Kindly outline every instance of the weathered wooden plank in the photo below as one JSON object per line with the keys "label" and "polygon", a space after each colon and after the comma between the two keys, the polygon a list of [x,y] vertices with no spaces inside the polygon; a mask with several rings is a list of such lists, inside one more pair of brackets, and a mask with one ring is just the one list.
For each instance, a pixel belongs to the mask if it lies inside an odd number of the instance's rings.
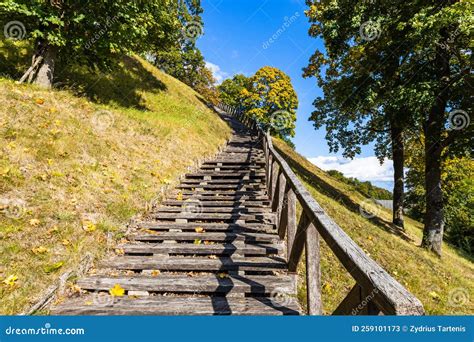
{"label": "weathered wooden plank", "polygon": [[271,213],[271,209],[263,207],[258,208],[252,207],[242,207],[238,208],[234,207],[211,207],[202,205],[200,201],[191,201],[183,201],[181,207],[174,207],[160,206],[153,211],[155,213],[180,213],[192,210],[200,212],[204,214],[221,213],[246,214],[258,214]]}
{"label": "weathered wooden plank", "polygon": [[237,233],[229,232],[221,233],[207,232],[203,233],[187,232],[161,232],[158,234],[133,234],[128,237],[131,240],[147,242],[170,241],[193,241],[197,239],[204,241],[229,242],[236,241],[266,243],[270,243],[279,241],[278,235],[274,234],[250,233],[249,232],[241,233]]}
{"label": "weathered wooden plank", "polygon": [[306,243],[305,247],[306,269],[307,299],[308,315],[322,315],[321,283],[320,254],[319,234],[314,226],[311,223],[306,230]]}
{"label": "weathered wooden plank", "polygon": [[[198,255],[203,254],[210,255],[242,255],[246,254],[259,255],[265,255],[282,253],[282,245],[274,244],[260,245],[244,244],[240,246],[228,243],[224,244],[216,244],[172,243],[168,244],[160,243],[147,243],[145,244],[126,244],[118,246],[127,254],[160,254],[164,253],[173,254],[194,254]],[[201,234],[200,239],[207,241],[206,238],[206,234]]]}
{"label": "weathered wooden plank", "polygon": [[229,213],[207,213],[191,212],[169,213],[163,212],[165,213],[154,213],[150,214],[150,217],[161,220],[173,220],[177,219],[200,220],[237,220],[254,221],[259,220],[271,223],[274,221],[274,214],[272,213],[251,214]]}
{"label": "weathered wooden plank", "polygon": [[282,269],[286,269],[286,264],[283,259],[276,257],[235,257],[231,258],[223,257],[217,259],[182,257],[172,257],[166,258],[154,257],[126,256],[122,256],[104,262],[102,266],[105,267],[118,269],[137,270],[155,269],[165,271],[257,271],[268,271]]}
{"label": "weathered wooden plank", "polygon": [[282,306],[268,297],[248,298],[204,297],[171,297],[157,296],[141,298],[118,297],[108,301],[104,299],[100,302],[106,304],[100,305],[94,304],[90,305],[89,303],[94,303],[94,295],[71,300],[65,305],[58,306],[52,310],[52,314],[57,315],[284,315],[297,315],[299,310],[299,306],[296,301],[291,299],[285,300],[285,305]]}
{"label": "weathered wooden plank", "polygon": [[292,295],[294,294],[294,285],[291,277],[287,276],[274,276],[246,275],[242,276],[238,275],[229,275],[224,278],[219,277],[215,275],[201,275],[193,277],[189,277],[180,275],[173,275],[161,274],[155,277],[145,276],[134,276],[112,277],[93,276],[80,279],[76,284],[82,289],[96,291],[107,291],[117,283],[126,291],[172,292],[205,293],[238,293],[269,294],[276,289],[281,293]]}
{"label": "weathered wooden plank", "polygon": [[297,267],[302,254],[305,243],[306,237],[306,231],[311,222],[309,220],[305,212],[302,212],[300,217],[294,238],[293,244],[291,246],[291,253],[288,259],[288,271],[294,273],[297,271]]}
{"label": "weathered wooden plank", "polygon": [[[268,208],[269,201],[253,201],[249,200],[249,201],[244,200],[240,201],[238,200],[234,201],[230,201],[200,201],[200,205],[204,207],[221,207],[244,208]],[[167,200],[163,202],[162,201],[162,205],[169,206],[174,206],[181,207],[188,202],[187,201],[171,200]]]}
{"label": "weathered wooden plank", "polygon": [[356,283],[343,300],[332,314],[333,315],[356,315],[361,313],[356,310],[357,306],[361,303],[361,287]]}
{"label": "weathered wooden plank", "polygon": [[195,231],[196,228],[203,228],[207,231],[228,231],[228,233],[245,232],[266,232],[275,233],[275,227],[273,224],[255,223],[247,223],[243,225],[234,223],[220,223],[198,222],[181,223],[171,222],[147,222],[143,222],[137,223],[137,228],[143,228],[153,230],[162,230],[177,229],[185,231],[186,230]]}

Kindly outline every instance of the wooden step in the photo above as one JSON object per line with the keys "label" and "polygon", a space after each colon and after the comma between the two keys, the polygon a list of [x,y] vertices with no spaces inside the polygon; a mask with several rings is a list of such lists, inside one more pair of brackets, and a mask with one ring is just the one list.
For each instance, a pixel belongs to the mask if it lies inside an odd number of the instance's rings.
{"label": "wooden step", "polygon": [[111,298],[110,300],[104,299],[97,300],[97,295],[90,294],[79,298],[74,298],[52,310],[52,315],[298,315],[300,308],[295,299],[286,297],[284,301],[266,297],[231,298],[225,297],[186,297],[152,296],[140,298],[126,296]]}
{"label": "wooden step", "polygon": [[176,231],[195,231],[196,228],[204,228],[207,232],[216,231],[230,233],[232,232],[237,233],[243,232],[268,233],[273,233],[277,230],[274,224],[266,223],[247,223],[243,224],[231,223],[221,223],[199,222],[188,222],[186,223],[170,222],[143,221],[137,223],[137,229],[145,229],[161,231],[169,231],[167,230]]}
{"label": "wooden step", "polygon": [[214,207],[204,206],[199,202],[195,202],[192,201],[188,202],[184,202],[181,207],[160,206],[153,211],[155,213],[178,213],[186,211],[195,211],[199,210],[199,212],[204,213],[221,213],[250,214],[271,213],[270,208],[266,207],[262,207],[258,208],[252,207],[249,208],[245,207],[236,208],[232,207]]}
{"label": "wooden step", "polygon": [[275,213],[248,214],[230,213],[206,213],[192,212],[168,213],[165,212],[161,213],[151,213],[149,216],[158,220],[174,220],[183,219],[195,221],[235,221],[239,220],[251,222],[274,223],[275,217]]}
{"label": "wooden step", "polygon": [[161,274],[155,277],[141,275],[133,276],[110,277],[96,276],[85,277],[77,281],[77,285],[82,289],[92,291],[106,291],[118,284],[126,291],[170,292],[191,293],[239,293],[268,294],[277,291],[284,295],[290,295],[295,293],[294,277],[285,275],[277,276],[243,275],[225,275],[225,277],[221,277],[217,275],[200,275],[192,277],[188,276]]}
{"label": "wooden step", "polygon": [[152,256],[120,256],[107,261],[103,262],[102,267],[126,270],[149,270],[172,271],[205,271],[209,272],[224,271],[261,271],[284,270],[287,266],[283,258],[275,257],[234,257],[230,258],[224,257],[217,259],[190,257],[171,257],[167,258]]}
{"label": "wooden step", "polygon": [[247,232],[243,233],[239,233],[227,232],[223,233],[207,232],[203,233],[189,232],[160,232],[157,234],[136,233],[129,236],[129,240],[148,242],[167,241],[193,241],[199,239],[203,241],[227,242],[240,241],[247,242],[270,243],[280,241],[278,234],[251,233]]}
{"label": "wooden step", "polygon": [[[262,207],[263,208],[268,208],[270,201],[260,201],[245,200],[241,201],[199,201],[201,206],[206,207],[220,207],[243,208],[254,208],[252,207],[258,208]],[[165,206],[171,206],[182,207],[188,201],[171,200],[167,200],[161,203],[161,204]],[[190,200],[193,201],[192,197]]]}
{"label": "wooden step", "polygon": [[201,241],[208,241],[206,235],[208,234],[201,234],[200,238],[194,239],[202,242],[200,244],[190,243],[156,243],[128,244],[120,245],[118,248],[122,249],[126,254],[173,254],[208,255],[224,255],[228,256],[235,255],[256,255],[263,256],[273,254],[278,254],[283,252],[283,245],[279,244],[255,245],[242,243],[242,245],[237,245],[230,243],[210,244],[206,244]]}

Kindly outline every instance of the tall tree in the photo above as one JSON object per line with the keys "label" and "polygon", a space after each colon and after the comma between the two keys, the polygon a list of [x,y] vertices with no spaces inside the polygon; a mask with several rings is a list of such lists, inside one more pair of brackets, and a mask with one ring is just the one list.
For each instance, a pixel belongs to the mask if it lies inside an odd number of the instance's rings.
{"label": "tall tree", "polygon": [[[333,1],[306,1],[310,7],[307,13],[312,23],[310,34],[324,38],[327,51],[316,51],[305,71],[306,76],[316,76],[324,91],[325,98],[315,100],[316,110],[312,117],[317,128],[325,124],[328,130],[328,140],[334,151],[343,146],[346,154],[351,155],[360,151],[359,145],[375,141],[378,156],[389,155],[385,147],[390,140],[398,180],[403,174],[401,167],[403,158],[402,139],[408,134],[417,134],[416,130],[424,130],[427,141],[426,159],[427,217],[425,224],[423,246],[440,254],[443,231],[442,199],[440,190],[441,154],[446,147],[460,144],[466,140],[460,136],[466,135],[468,130],[455,130],[445,139],[448,122],[448,110],[458,108],[463,102],[466,109],[467,91],[468,58],[470,54],[468,33],[473,17],[469,15],[472,4],[458,1],[362,1],[337,0]],[[401,189],[400,183],[395,179],[396,188]]]}
{"label": "tall tree", "polygon": [[290,77],[280,70],[269,66],[265,66],[258,70],[255,75],[250,78],[249,88],[243,88],[242,93],[243,103],[246,114],[256,118],[261,123],[269,128],[271,133],[283,138],[289,136],[293,137],[295,133],[296,110],[298,107],[298,99],[295,91],[292,85]]}
{"label": "tall tree", "polygon": [[243,107],[242,90],[250,88],[250,80],[245,75],[241,74],[237,74],[232,77],[234,78],[224,80],[218,87],[219,95],[221,102],[233,107]]}
{"label": "tall tree", "polygon": [[30,40],[35,47],[32,64],[22,79],[34,80],[37,84],[47,87],[51,87],[53,81],[55,68],[58,60],[88,65],[92,67],[109,68],[114,64],[116,54],[131,52],[144,52],[157,43],[169,42],[168,32],[177,26],[177,19],[172,15],[173,1],[165,0],[153,0],[141,2],[122,0],[83,1],[64,0],[5,0],[0,3],[0,21],[7,23],[5,27],[8,37],[8,29],[24,30],[22,38]]}

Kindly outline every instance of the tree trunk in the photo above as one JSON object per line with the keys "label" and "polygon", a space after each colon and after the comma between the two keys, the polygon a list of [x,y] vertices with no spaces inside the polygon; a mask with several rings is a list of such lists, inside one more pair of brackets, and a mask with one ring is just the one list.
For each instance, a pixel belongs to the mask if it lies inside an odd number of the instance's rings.
{"label": "tree trunk", "polygon": [[40,67],[38,71],[36,76],[35,83],[43,87],[47,88],[51,88],[53,83],[53,79],[56,60],[57,54],[57,47],[51,46],[46,46],[44,52],[43,62]]}
{"label": "tree trunk", "polygon": [[426,203],[425,224],[423,234],[423,239],[422,246],[435,252],[436,254],[441,255],[441,250],[444,228],[443,199],[441,185],[441,150],[439,147],[438,132],[442,131],[438,122],[433,122],[427,130],[425,146],[425,193]]}
{"label": "tree trunk", "polygon": [[392,120],[391,125],[392,154],[393,159],[394,175],[393,202],[393,224],[404,230],[403,207],[404,209],[404,148],[403,129],[396,124]]}
{"label": "tree trunk", "polygon": [[[449,56],[445,50],[438,46],[436,56],[434,62],[434,70],[438,72],[439,87],[437,96],[430,110],[424,126],[425,136],[425,190],[426,208],[422,246],[432,251],[441,257],[444,228],[443,196],[441,186],[441,166],[443,147],[441,142],[444,128],[444,116],[447,104],[447,93],[448,87],[446,83],[450,75]],[[446,42],[448,33],[443,30],[442,35]]]}

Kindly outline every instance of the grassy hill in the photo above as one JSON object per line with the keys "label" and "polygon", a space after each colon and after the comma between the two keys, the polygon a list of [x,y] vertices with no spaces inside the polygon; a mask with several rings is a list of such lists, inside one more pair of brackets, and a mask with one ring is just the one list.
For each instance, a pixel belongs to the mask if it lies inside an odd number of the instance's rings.
{"label": "grassy hill", "polygon": [[[313,196],[330,216],[374,259],[396,279],[421,300],[427,313],[432,315],[449,314],[474,314],[474,265],[471,258],[446,243],[443,247],[444,254],[441,259],[419,247],[422,236],[422,224],[406,217],[406,234],[401,234],[390,227],[391,212],[384,208],[374,205],[369,209],[376,216],[371,219],[366,218],[359,212],[359,205],[367,200],[361,193],[351,186],[333,177],[315,166],[280,140],[274,138],[274,146],[278,149]],[[326,245],[322,242],[322,294],[325,313],[331,313],[343,299],[355,282]],[[304,282],[299,289],[299,299],[305,301]],[[298,271],[304,280],[304,267]]]}
{"label": "grassy hill", "polygon": [[[122,237],[130,218],[142,212],[165,186],[177,181],[178,177],[203,158],[216,152],[229,136],[231,130],[216,115],[204,105],[199,95],[182,83],[158,70],[139,57],[125,57],[118,70],[108,74],[93,74],[83,68],[60,70],[64,83],[61,91],[46,91],[30,85],[19,85],[7,78],[0,78],[0,196],[0,314],[18,314],[36,300],[64,271],[76,268],[84,254],[100,255]],[[2,56],[12,56],[10,60],[2,60],[2,67],[6,66],[10,75],[16,70],[24,70],[26,50],[8,48],[9,53],[1,51]]]}

